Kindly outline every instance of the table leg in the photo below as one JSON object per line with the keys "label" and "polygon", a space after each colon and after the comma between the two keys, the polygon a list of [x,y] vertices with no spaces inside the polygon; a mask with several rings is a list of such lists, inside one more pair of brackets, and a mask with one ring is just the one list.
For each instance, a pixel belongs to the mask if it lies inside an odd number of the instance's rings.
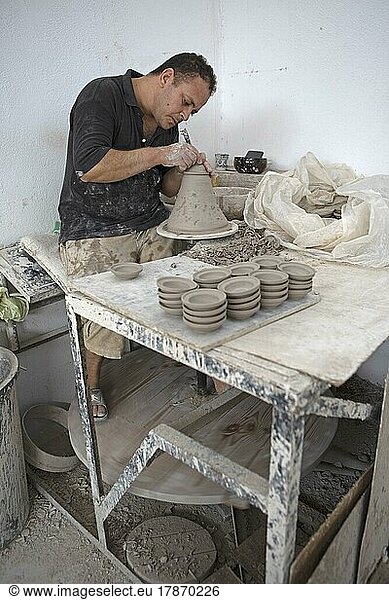
{"label": "table leg", "polygon": [[95,428],[90,401],[87,392],[84,363],[80,340],[80,317],[76,315],[72,307],[66,304],[69,324],[69,329],[70,339],[75,371],[76,385],[80,413],[84,435],[92,494],[95,511],[96,524],[100,543],[105,547],[107,546],[106,531],[104,520],[100,516],[100,504],[104,494],[100,463]]}
{"label": "table leg", "polygon": [[290,565],[294,558],[296,534],[299,488],[303,447],[305,415],[297,415],[273,406],[271,441],[271,447],[267,520],[266,576],[266,583],[288,583]]}

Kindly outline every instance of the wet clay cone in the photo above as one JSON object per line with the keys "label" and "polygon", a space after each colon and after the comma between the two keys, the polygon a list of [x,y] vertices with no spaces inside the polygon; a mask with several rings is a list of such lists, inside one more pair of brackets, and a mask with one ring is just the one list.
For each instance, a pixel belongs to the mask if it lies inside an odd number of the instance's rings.
{"label": "wet clay cone", "polygon": [[219,209],[217,198],[213,190],[210,177],[202,165],[195,165],[189,169],[184,173],[181,187],[171,214],[166,223],[165,227],[166,231],[176,234],[217,234],[229,230],[230,225],[220,208]]}

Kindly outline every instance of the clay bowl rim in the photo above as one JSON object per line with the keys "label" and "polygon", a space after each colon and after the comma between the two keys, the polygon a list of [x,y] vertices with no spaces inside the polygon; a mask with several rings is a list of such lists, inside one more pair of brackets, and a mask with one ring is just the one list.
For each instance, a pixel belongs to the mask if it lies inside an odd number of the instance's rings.
{"label": "clay bowl rim", "polygon": [[304,297],[309,294],[311,290],[309,290],[293,291],[293,290],[288,293],[288,298],[295,299],[300,299]]}
{"label": "clay bowl rim", "polygon": [[129,280],[134,279],[139,276],[143,269],[143,265],[133,262],[122,262],[112,266],[111,271],[116,278],[120,280]]}
{"label": "clay bowl rim", "polygon": [[183,307],[183,311],[189,315],[187,316],[194,316],[199,317],[204,314],[208,316],[212,316],[220,314],[226,311],[227,307],[227,301],[224,301],[226,302],[222,305],[214,309],[201,311],[203,310],[193,310],[189,308],[186,306]]}
{"label": "clay bowl rim", "polygon": [[290,281],[288,286],[289,290],[301,291],[307,289],[312,289],[313,285],[313,282],[311,281],[295,283]]}
{"label": "clay bowl rim", "polygon": [[261,297],[261,292],[259,289],[258,291],[251,295],[237,298],[229,298],[228,301],[228,307],[229,305],[233,309],[234,306],[238,306],[245,303],[252,302],[253,300],[260,299]]}
{"label": "clay bowl rim", "polygon": [[[206,284],[204,283],[199,283],[199,288],[202,289],[217,289],[218,284],[222,282],[221,281],[219,282]],[[224,281],[224,280],[225,279],[221,280]]]}
{"label": "clay bowl rim", "polygon": [[[260,283],[256,277],[245,275],[247,276],[239,276],[233,277],[224,281],[219,284],[217,289],[222,291],[226,293],[228,299],[231,298],[243,298],[249,296],[253,294],[260,289]],[[244,288],[236,291],[225,291],[226,286],[230,287],[233,286],[237,287],[239,285]]]}
{"label": "clay bowl rim", "polygon": [[171,308],[182,308],[182,303],[180,299],[172,301],[160,299],[159,302],[160,305],[164,307]]}
{"label": "clay bowl rim", "polygon": [[285,295],[279,298],[265,299],[263,299],[261,304],[263,308],[274,308],[284,303],[289,297],[289,296],[290,295],[286,294]]}
{"label": "clay bowl rim", "polygon": [[261,282],[261,293],[262,291],[269,292],[275,292],[284,290],[288,291],[288,281],[285,282],[285,283],[277,285],[268,284]]}
{"label": "clay bowl rim", "polygon": [[[239,263],[235,263],[228,266],[231,272],[231,277],[234,277],[247,275],[251,275],[256,272],[260,269],[260,267],[254,263],[250,261],[246,261]],[[234,270],[236,270],[240,268],[247,268],[249,272],[247,273],[242,273],[244,274],[239,273],[236,275],[234,275]]]}
{"label": "clay bowl rim", "polygon": [[289,275],[283,272],[277,269],[259,269],[256,273],[255,271],[254,277],[261,281],[261,288],[263,289],[262,282],[265,286],[280,285],[289,281]]}
{"label": "clay bowl rim", "polygon": [[176,301],[181,300],[181,296],[183,292],[171,293],[163,292],[158,289],[158,297],[163,300],[172,301]]}
{"label": "clay bowl rim", "polygon": [[[192,278],[196,283],[201,284],[214,284],[219,283],[225,279],[229,278],[231,275],[231,271],[229,267],[220,267],[216,266],[214,267],[206,267],[199,270],[193,273]],[[209,272],[210,275],[214,274],[216,278],[206,278],[206,276]],[[223,271],[224,275],[220,279],[220,275]],[[217,272],[220,272],[218,277]]]}
{"label": "clay bowl rim", "polygon": [[[187,307],[190,309],[199,311],[204,310],[209,310],[217,308],[222,306],[226,301],[226,295],[224,292],[217,289],[203,288],[200,288],[186,292],[182,296],[182,301],[183,307]],[[208,302],[201,304],[201,296],[210,298]]]}
{"label": "clay bowl rim", "polygon": [[179,316],[182,315],[183,310],[181,305],[181,308],[170,308],[165,306],[160,303],[159,304],[162,310],[164,310],[167,314],[175,316]]}
{"label": "clay bowl rim", "polygon": [[228,310],[227,308],[227,317],[232,319],[236,318],[238,320],[243,320],[252,316],[253,316],[260,310],[261,306],[261,302],[258,302],[257,306],[253,308],[245,310]]}
{"label": "clay bowl rim", "polygon": [[207,324],[203,324],[203,325],[186,320],[188,319],[183,318],[183,322],[189,327],[194,330],[200,333],[206,333],[214,331],[220,328],[226,320],[227,318],[225,315],[222,319],[213,323]]}
{"label": "clay bowl rim", "polygon": [[187,321],[197,324],[210,324],[218,322],[226,317],[226,308],[223,311],[215,315],[207,315],[206,312],[204,316],[194,316],[189,314],[183,309],[183,318]]}
{"label": "clay bowl rim", "polygon": [[288,274],[290,280],[305,281],[309,280],[313,278],[316,272],[316,270],[308,264],[296,261],[294,262],[284,262],[277,266],[277,269]]}
{"label": "clay bowl rim", "polygon": [[[284,263],[284,259],[280,257],[274,256],[266,256],[262,255],[264,256],[258,256],[252,259],[251,262],[258,264],[262,267],[262,262],[260,261],[265,261],[263,268],[269,270],[273,270],[277,269],[278,264]],[[276,261],[274,265],[274,267],[266,266],[266,261],[272,262],[272,261]]]}
{"label": "clay bowl rim", "polygon": [[[164,276],[158,278],[156,282],[158,287],[162,292],[169,293],[182,293],[194,290],[198,288],[198,284],[190,279],[186,277],[178,276]],[[181,285],[181,287],[177,286]]]}
{"label": "clay bowl rim", "polygon": [[243,311],[248,310],[255,307],[255,306],[261,302],[261,295],[258,295],[255,299],[251,300],[252,301],[238,303],[234,304],[228,303],[227,308],[227,310],[238,311]]}
{"label": "clay bowl rim", "polygon": [[262,290],[262,299],[266,300],[271,299],[275,299],[280,298],[286,295],[287,297],[288,293],[288,287],[286,287],[285,290],[279,291],[268,291]]}

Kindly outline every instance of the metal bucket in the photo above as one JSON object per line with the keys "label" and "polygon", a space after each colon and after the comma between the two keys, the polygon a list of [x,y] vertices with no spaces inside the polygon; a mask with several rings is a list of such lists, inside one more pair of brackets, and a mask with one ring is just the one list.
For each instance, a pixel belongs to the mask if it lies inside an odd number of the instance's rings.
{"label": "metal bucket", "polygon": [[23,448],[20,418],[16,395],[15,382],[18,369],[18,362],[16,357],[10,350],[0,347],[0,549],[5,547],[24,527],[29,511],[29,502]]}

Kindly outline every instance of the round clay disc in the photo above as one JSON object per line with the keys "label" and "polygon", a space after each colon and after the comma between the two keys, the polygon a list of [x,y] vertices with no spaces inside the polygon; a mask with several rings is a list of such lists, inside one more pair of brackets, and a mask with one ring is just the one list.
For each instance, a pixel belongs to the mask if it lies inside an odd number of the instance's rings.
{"label": "round clay disc", "polygon": [[125,550],[128,566],[141,580],[147,583],[198,583],[204,580],[212,571],[216,558],[217,552],[211,536],[204,528],[190,520],[176,516],[162,516],[145,521],[130,532],[126,539]]}
{"label": "round clay disc", "polygon": [[215,239],[220,238],[227,237],[237,232],[238,228],[238,224],[230,220],[227,225],[222,230],[214,231],[204,231],[200,233],[184,233],[178,234],[170,231],[166,229],[166,220],[157,227],[157,233],[161,236],[166,238],[188,240],[200,240]]}

